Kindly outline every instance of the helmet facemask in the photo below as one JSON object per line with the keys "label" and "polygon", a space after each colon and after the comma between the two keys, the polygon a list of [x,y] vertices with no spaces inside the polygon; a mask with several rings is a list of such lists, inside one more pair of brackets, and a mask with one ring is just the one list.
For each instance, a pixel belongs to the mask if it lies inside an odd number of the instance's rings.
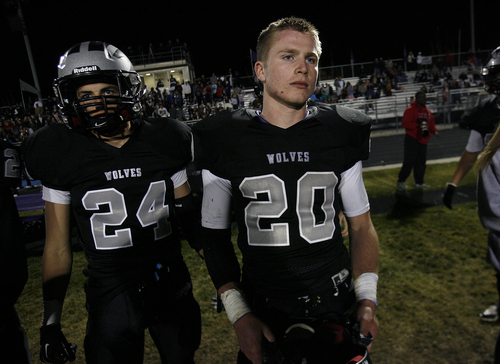
{"label": "helmet facemask", "polygon": [[485,90],[490,93],[500,95],[500,46],[491,53],[491,58],[483,69],[481,73],[485,82]]}
{"label": "helmet facemask", "polygon": [[485,90],[490,93],[500,95],[500,66],[495,66],[497,67],[493,67],[483,68],[482,73],[483,77],[485,81]]}

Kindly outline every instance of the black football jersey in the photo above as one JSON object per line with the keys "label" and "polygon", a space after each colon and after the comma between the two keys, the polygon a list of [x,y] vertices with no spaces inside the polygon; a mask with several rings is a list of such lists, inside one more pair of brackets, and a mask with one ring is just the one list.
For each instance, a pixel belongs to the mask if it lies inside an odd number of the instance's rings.
{"label": "black football jersey", "polygon": [[476,107],[464,113],[460,121],[459,126],[465,129],[478,131],[483,137],[487,134],[494,132],[498,123],[500,120],[500,109],[497,95],[490,95],[482,100]]}
{"label": "black football jersey", "polygon": [[0,140],[1,161],[0,166],[0,184],[4,187],[19,187],[21,183],[21,176],[22,168],[19,149],[18,147],[14,145],[3,140]]}
{"label": "black football jersey", "polygon": [[158,262],[166,266],[182,260],[180,253],[180,241],[172,222],[174,211],[174,189],[171,176],[184,168],[192,159],[192,141],[190,129],[180,122],[166,118],[138,124],[130,138],[120,149],[110,146],[87,132],[76,132],[61,124],[54,124],[40,129],[22,144],[28,171],[33,178],[40,179],[43,185],[51,188],[70,192],[72,209],[81,238],[81,242],[89,264],[84,274],[89,275],[87,295],[89,299],[118,291],[136,283],[152,270]]}
{"label": "black football jersey", "polygon": [[2,301],[3,307],[13,306],[21,293],[28,277],[25,247],[25,243],[22,233],[22,227],[12,189],[21,185],[21,172],[22,166],[18,148],[12,144],[0,139],[0,154],[1,152],[0,165],[0,277],[2,277],[0,283],[0,292],[2,292]]}
{"label": "black football jersey", "polygon": [[243,276],[257,292],[266,296],[300,296],[330,289],[335,282],[333,276],[345,268],[349,268],[349,261],[339,227],[338,212],[340,208],[339,187],[342,172],[346,171],[359,161],[369,157],[370,118],[359,112],[343,107],[321,105],[310,108],[308,116],[300,122],[287,129],[276,127],[260,119],[253,110],[242,110],[231,113],[224,113],[196,124],[192,129],[200,141],[200,154],[196,157],[199,168],[209,169],[214,175],[231,181],[233,208],[239,231],[238,244],[243,256]]}

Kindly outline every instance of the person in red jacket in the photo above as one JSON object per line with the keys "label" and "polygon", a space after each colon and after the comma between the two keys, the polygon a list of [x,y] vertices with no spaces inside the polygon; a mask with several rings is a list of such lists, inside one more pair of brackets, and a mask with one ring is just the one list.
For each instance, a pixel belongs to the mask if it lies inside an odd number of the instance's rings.
{"label": "person in red jacket", "polygon": [[406,131],[404,143],[404,161],[398,176],[397,188],[400,192],[405,190],[405,182],[413,170],[414,179],[416,188],[430,187],[424,183],[424,178],[426,166],[427,152],[427,143],[429,142],[431,133],[438,137],[439,135],[435,125],[435,119],[431,112],[426,106],[426,94],[420,90],[415,96],[415,101],[405,110],[402,121],[402,125]]}

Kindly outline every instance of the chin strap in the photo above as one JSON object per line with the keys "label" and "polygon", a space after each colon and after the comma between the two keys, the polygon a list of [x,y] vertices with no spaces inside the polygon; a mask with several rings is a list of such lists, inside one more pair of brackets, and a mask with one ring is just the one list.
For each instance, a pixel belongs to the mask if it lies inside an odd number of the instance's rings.
{"label": "chin strap", "polygon": [[92,134],[96,136],[99,139],[104,141],[121,140],[129,138],[133,133],[136,124],[131,122],[126,122],[119,125],[115,128],[108,132],[103,132],[98,129],[91,130]]}

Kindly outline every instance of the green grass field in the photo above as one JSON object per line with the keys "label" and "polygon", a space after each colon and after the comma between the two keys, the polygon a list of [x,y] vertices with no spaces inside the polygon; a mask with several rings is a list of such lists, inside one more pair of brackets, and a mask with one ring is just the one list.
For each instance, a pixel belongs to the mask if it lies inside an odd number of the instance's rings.
{"label": "green grass field", "polygon": [[[385,213],[372,216],[380,241],[380,273],[377,314],[380,322],[380,334],[373,347],[372,357],[375,364],[425,364],[429,363],[470,364],[492,363],[494,346],[500,325],[481,323],[477,314],[498,300],[493,268],[485,262],[487,233],[478,220],[475,202],[455,205],[452,211],[440,205],[423,209]],[[185,243],[185,258],[192,274],[196,296],[202,309],[203,321],[202,344],[196,355],[196,363],[221,364],[234,363],[238,346],[233,332],[224,313],[217,314],[210,303],[215,292],[203,263]],[[85,262],[83,253],[76,252],[73,276],[66,300],[62,322],[67,338],[79,346],[76,363],[84,363],[83,343],[86,319],[83,288],[84,278],[82,272]],[[29,257],[29,281],[16,307],[28,337],[34,363],[39,363],[39,330],[41,315],[40,257]],[[370,198],[394,195],[398,170],[391,169],[380,171],[371,171],[363,174]],[[456,163],[428,165],[425,182],[438,189],[442,189],[456,167]],[[152,342],[148,337],[146,345],[145,363],[161,363]],[[475,176],[471,172],[460,186],[475,185]]]}

